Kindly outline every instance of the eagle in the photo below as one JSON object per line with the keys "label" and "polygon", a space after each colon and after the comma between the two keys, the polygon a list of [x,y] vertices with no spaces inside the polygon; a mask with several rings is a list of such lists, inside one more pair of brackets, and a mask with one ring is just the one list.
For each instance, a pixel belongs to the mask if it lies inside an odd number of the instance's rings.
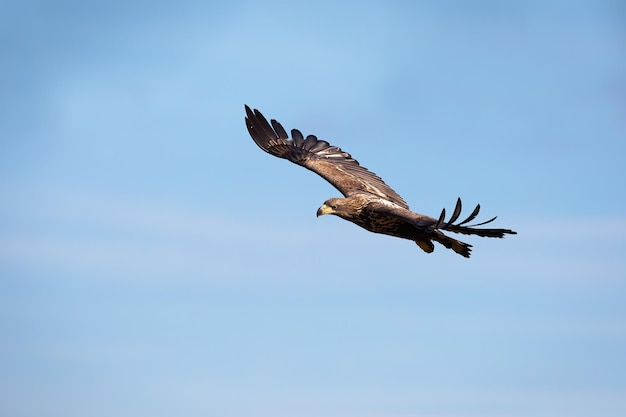
{"label": "eagle", "polygon": [[248,131],[255,143],[265,152],[304,167],[318,174],[341,192],[345,198],[331,198],[325,201],[317,211],[317,216],[332,214],[351,222],[371,232],[393,236],[414,241],[425,253],[432,253],[434,249],[433,240],[467,258],[470,256],[472,245],[460,241],[446,235],[444,231],[484,237],[501,238],[508,234],[517,234],[510,229],[488,228],[477,228],[495,221],[495,217],[477,224],[469,225],[478,215],[480,208],[479,203],[468,217],[455,224],[463,208],[459,197],[452,214],[447,221],[445,207],[438,218],[431,217],[411,211],[403,198],[391,188],[378,176],[361,165],[348,153],[311,134],[305,138],[299,130],[291,129],[291,140],[281,124],[272,118],[270,124],[260,111],[245,105],[246,116],[245,120]]}

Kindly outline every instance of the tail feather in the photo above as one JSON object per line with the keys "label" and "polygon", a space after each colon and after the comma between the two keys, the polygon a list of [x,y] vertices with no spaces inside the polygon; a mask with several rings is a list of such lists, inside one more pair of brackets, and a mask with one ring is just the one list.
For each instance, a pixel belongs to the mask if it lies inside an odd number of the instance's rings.
{"label": "tail feather", "polygon": [[[472,245],[465,243],[450,237],[444,234],[439,231],[435,231],[432,236],[432,239],[436,241],[446,247],[446,248],[454,250],[457,253],[467,258],[471,257],[470,256],[471,250]],[[419,239],[414,242],[423,250],[427,253],[432,253],[434,250],[434,246],[433,242],[429,239]]]}
{"label": "tail feather", "polygon": [[444,234],[439,231],[435,231],[433,239],[447,248],[452,250],[461,255],[467,258],[470,257],[472,245],[455,239],[448,236]]}

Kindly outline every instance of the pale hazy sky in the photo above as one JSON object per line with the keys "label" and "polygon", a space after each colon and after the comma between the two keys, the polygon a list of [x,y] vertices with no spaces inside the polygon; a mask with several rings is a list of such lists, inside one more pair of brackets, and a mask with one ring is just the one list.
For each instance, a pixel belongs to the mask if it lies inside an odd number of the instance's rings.
{"label": "pale hazy sky", "polygon": [[[22,417],[186,416],[475,417],[614,417],[626,415],[626,202],[624,194],[626,139],[626,7],[616,0],[302,2],[104,1],[19,1],[0,2],[0,335],[0,415]],[[497,225],[520,232],[503,240],[464,239],[475,246],[469,261],[440,246],[429,256],[410,242],[368,233],[336,217],[314,217],[321,202],[340,193],[310,172],[263,153],[249,137],[244,124],[244,102],[262,111],[266,116],[340,146],[399,192],[414,210],[436,216],[461,196],[467,208],[481,202],[484,219],[498,214]]]}

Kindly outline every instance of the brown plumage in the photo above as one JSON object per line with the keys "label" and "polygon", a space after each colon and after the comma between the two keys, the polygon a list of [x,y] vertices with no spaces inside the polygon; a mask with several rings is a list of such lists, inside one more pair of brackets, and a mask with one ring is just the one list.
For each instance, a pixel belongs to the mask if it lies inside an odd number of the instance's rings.
{"label": "brown plumage", "polygon": [[358,225],[369,231],[399,237],[413,241],[428,254],[434,250],[433,240],[465,257],[470,257],[471,245],[446,236],[442,231],[448,231],[462,234],[501,238],[508,234],[517,234],[510,229],[482,229],[476,227],[492,222],[495,218],[473,225],[468,225],[479,213],[480,205],[464,220],[455,224],[461,212],[461,200],[458,199],[452,216],[446,221],[446,213],[444,208],[438,219],[410,211],[406,202],[378,176],[360,165],[351,155],[310,134],[306,139],[298,129],[291,130],[291,140],[280,123],[272,119],[270,124],[258,110],[253,111],[246,105],[246,125],[251,136],[257,145],[266,152],[304,167],[318,174],[338,189],[346,198],[330,198],[317,210],[317,215],[333,214]]}

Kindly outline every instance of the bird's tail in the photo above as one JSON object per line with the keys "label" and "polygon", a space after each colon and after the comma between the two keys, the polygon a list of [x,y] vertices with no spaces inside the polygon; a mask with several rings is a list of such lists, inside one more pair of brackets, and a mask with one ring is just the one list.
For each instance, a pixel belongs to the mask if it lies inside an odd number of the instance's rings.
{"label": "bird's tail", "polygon": [[[470,256],[471,250],[472,245],[468,244],[447,236],[441,232],[436,230],[430,237],[447,248],[453,250],[457,253],[467,258],[471,257]],[[433,242],[429,239],[425,240],[415,240],[415,243],[423,250],[427,253],[430,253],[434,251],[434,246]]]}
{"label": "bird's tail", "polygon": [[450,219],[446,222],[445,220],[446,212],[444,208],[434,229],[444,230],[467,235],[477,235],[483,237],[503,238],[507,234],[517,234],[516,232],[509,229],[490,228],[486,229],[477,227],[490,223],[498,217],[494,217],[486,221],[472,225],[464,225],[475,219],[480,210],[480,204],[478,204],[471,214],[464,220],[456,224],[453,223],[458,219],[462,209],[460,197],[456,204],[455,209]]}
{"label": "bird's tail", "polygon": [[460,198],[458,199],[453,213],[449,220],[445,222],[446,212],[444,208],[438,220],[429,230],[428,238],[415,240],[416,244],[427,253],[431,253],[434,249],[433,240],[467,258],[470,257],[472,245],[460,241],[446,235],[441,231],[449,231],[462,234],[471,235],[477,235],[483,237],[490,237],[501,238],[508,234],[516,234],[516,232],[508,229],[486,229],[477,227],[494,221],[496,217],[480,223],[471,225],[465,225],[475,219],[481,209],[478,204],[471,214],[464,220],[454,225],[454,223],[460,215],[462,207]]}
{"label": "bird's tail", "polygon": [[437,230],[434,234],[433,239],[447,248],[452,250],[461,255],[467,258],[471,257],[470,256],[472,245],[455,239],[448,236],[444,234]]}

